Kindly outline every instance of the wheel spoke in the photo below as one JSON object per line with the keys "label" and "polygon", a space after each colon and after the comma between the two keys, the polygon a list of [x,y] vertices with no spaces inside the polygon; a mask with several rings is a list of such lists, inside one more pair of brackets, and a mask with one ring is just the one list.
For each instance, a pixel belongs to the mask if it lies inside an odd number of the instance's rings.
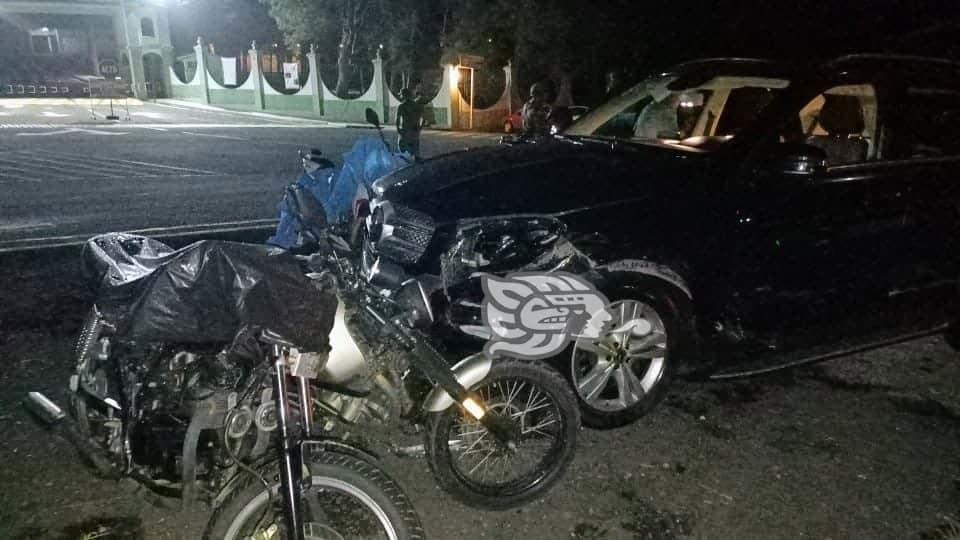
{"label": "wheel spoke", "polygon": [[557,419],[551,415],[551,416],[541,421],[536,425],[523,430],[521,434],[538,433],[544,435],[552,436],[551,434],[541,431],[548,426],[553,425],[557,423]]}
{"label": "wheel spoke", "polygon": [[461,432],[460,434],[461,438],[466,438],[486,432],[488,430],[485,428],[481,428],[483,429],[479,429],[471,431]]}
{"label": "wheel spoke", "polygon": [[522,411],[516,412],[511,414],[511,418],[516,418],[525,417],[528,413],[552,406],[550,402],[546,400],[542,400],[538,405],[525,409]]}
{"label": "wheel spoke", "polygon": [[510,390],[505,403],[505,408],[509,409],[512,404],[514,399],[518,396],[524,387],[525,383],[521,381],[515,380],[510,388]]}
{"label": "wheel spoke", "polygon": [[486,436],[488,432],[484,432],[471,443],[464,451],[460,452],[460,456],[466,455],[483,440]]}
{"label": "wheel spoke", "polygon": [[631,343],[627,351],[627,358],[640,358],[649,359],[664,356],[666,349],[666,335],[659,333],[652,333]]}
{"label": "wheel spoke", "polygon": [[601,357],[606,357],[612,354],[613,352],[605,339],[581,339],[576,344],[576,350],[586,352]]}
{"label": "wheel spoke", "polygon": [[640,401],[643,397],[645,393],[641,382],[633,371],[629,365],[621,365],[615,370],[613,375],[618,388],[618,400],[624,408],[628,407]]}
{"label": "wheel spoke", "polygon": [[585,400],[593,400],[606,386],[616,365],[611,362],[604,360],[598,360],[597,364],[593,367],[587,375],[582,379],[578,385],[578,390]]}
{"label": "wheel spoke", "polygon": [[[491,449],[483,459],[481,460],[469,470],[468,474],[473,474],[476,469],[481,465],[487,461],[493,454],[495,450]],[[483,469],[485,471],[487,470]]]}

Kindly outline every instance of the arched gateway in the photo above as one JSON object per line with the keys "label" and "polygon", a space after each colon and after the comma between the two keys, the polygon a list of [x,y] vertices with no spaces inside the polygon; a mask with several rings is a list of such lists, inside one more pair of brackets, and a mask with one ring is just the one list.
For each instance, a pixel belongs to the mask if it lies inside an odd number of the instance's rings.
{"label": "arched gateway", "polygon": [[[41,84],[56,81],[80,81],[89,76],[118,76],[131,85],[134,96],[142,98],[158,95],[169,95],[169,68],[174,60],[165,0],[0,0],[0,63],[4,68],[0,74],[0,83]],[[106,69],[111,73],[101,73],[103,66],[116,66]]]}

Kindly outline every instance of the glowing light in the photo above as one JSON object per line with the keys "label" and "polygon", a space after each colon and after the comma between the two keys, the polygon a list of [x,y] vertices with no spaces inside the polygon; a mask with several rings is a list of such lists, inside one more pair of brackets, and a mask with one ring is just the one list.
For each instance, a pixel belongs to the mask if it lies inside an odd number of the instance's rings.
{"label": "glowing light", "polygon": [[49,32],[49,28],[47,27],[42,27],[40,31],[46,33]]}
{"label": "glowing light", "polygon": [[478,420],[482,419],[486,412],[483,406],[478,403],[472,398],[466,398],[462,403],[462,405],[467,412],[476,419]]}
{"label": "glowing light", "polygon": [[684,108],[691,108],[695,106],[694,102],[690,101],[684,101],[680,103],[680,106]]}
{"label": "glowing light", "polygon": [[450,71],[450,75],[451,87],[455,87],[459,83],[460,77],[459,66],[451,66]]}

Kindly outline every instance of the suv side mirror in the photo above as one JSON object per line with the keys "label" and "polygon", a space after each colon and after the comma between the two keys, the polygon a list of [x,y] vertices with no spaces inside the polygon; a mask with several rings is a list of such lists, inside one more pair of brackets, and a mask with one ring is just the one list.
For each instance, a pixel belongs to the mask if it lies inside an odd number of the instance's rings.
{"label": "suv side mirror", "polygon": [[801,143],[782,143],[769,146],[763,161],[763,169],[769,172],[797,177],[805,177],[824,172],[827,167],[827,155],[823,150],[817,147]]}

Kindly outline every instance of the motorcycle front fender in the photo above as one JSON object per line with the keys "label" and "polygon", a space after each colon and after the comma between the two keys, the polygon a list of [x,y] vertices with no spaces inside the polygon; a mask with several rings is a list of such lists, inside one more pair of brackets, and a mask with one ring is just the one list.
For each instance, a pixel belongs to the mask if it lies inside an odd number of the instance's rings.
{"label": "motorcycle front fender", "polygon": [[[313,436],[300,441],[301,450],[300,454],[304,477],[310,476],[309,463],[311,452],[341,453],[374,464],[381,460],[380,456],[369,449],[355,444],[348,444],[337,438],[317,437]],[[212,502],[212,507],[217,508],[236,490],[240,480],[249,473],[245,470],[240,470],[227,480],[226,484],[218,491]],[[272,477],[279,467],[278,456],[271,454],[263,456],[252,465],[253,470],[265,477]]]}
{"label": "motorcycle front fender", "polygon": [[[463,387],[468,389],[483,380],[489,373],[492,366],[492,359],[482,353],[477,353],[463,359],[451,368],[454,376]],[[446,391],[439,387],[435,387],[427,396],[423,403],[423,410],[428,413],[441,412],[453,405],[456,401]]]}

